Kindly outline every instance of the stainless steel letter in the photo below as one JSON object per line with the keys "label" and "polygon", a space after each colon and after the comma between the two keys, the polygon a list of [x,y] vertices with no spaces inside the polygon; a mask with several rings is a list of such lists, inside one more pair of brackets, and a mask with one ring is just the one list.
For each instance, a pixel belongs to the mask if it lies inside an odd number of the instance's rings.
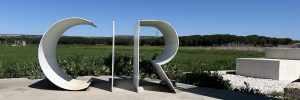
{"label": "stainless steel letter", "polygon": [[41,68],[45,75],[51,82],[60,87],[64,89],[71,90],[81,90],[87,88],[90,84],[92,79],[88,80],[79,80],[75,79],[70,76],[66,75],[59,66],[56,55],[56,49],[57,43],[60,38],[65,31],[74,26],[82,24],[89,25],[96,27],[93,23],[85,19],[79,18],[68,18],[60,21],[56,23],[47,30],[44,34],[40,42],[38,51],[38,55],[39,61]]}
{"label": "stainless steel letter", "polygon": [[166,83],[171,90],[176,91],[173,85],[165,73],[161,66],[162,65],[167,63],[176,55],[179,45],[179,41],[178,36],[175,30],[171,25],[164,21],[154,20],[139,20],[137,25],[135,34],[134,35],[134,84],[138,92],[139,83],[138,79],[139,79],[139,55],[139,26],[147,26],[154,27],[158,29],[162,32],[165,41],[165,45],[164,50],[162,54],[158,56],[158,58],[152,61],[152,64],[159,76],[162,81]]}

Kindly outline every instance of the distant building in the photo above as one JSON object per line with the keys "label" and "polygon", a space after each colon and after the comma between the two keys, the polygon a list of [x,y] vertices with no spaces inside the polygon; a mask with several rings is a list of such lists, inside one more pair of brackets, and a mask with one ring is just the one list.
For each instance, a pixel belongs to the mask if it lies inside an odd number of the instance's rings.
{"label": "distant building", "polygon": [[6,38],[15,37],[21,37],[34,38],[40,38],[43,36],[41,35],[32,35],[18,34],[1,34],[0,32],[0,37],[8,37]]}
{"label": "distant building", "polygon": [[23,36],[21,34],[0,34],[0,37],[16,37]]}
{"label": "distant building", "polygon": [[26,41],[22,41],[22,46],[26,46]]}

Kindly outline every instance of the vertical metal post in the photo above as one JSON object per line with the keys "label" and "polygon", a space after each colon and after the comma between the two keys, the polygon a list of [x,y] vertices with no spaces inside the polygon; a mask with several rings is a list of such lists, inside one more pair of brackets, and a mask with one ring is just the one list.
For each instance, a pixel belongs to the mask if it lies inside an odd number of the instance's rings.
{"label": "vertical metal post", "polygon": [[113,82],[114,78],[114,68],[115,60],[114,62],[115,58],[114,60],[115,56],[115,21],[113,18],[112,23],[112,71],[111,69],[112,73],[111,86],[111,91],[113,90],[113,86],[114,80]]}

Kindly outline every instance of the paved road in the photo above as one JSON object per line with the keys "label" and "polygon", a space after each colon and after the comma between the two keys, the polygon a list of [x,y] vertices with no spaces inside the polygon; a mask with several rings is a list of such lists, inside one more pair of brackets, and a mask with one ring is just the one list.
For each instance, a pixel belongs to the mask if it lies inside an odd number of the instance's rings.
{"label": "paved road", "polygon": [[167,87],[157,83],[160,81],[154,80],[141,81],[140,85],[143,88],[143,92],[136,93],[132,84],[132,80],[127,78],[119,78],[115,79],[115,87],[112,91],[110,88],[109,76],[104,76],[100,77],[96,77],[91,85],[88,89],[81,91],[67,91],[59,88],[52,84],[49,80],[45,79],[39,79],[31,80],[23,78],[5,79],[0,79],[0,100],[208,100],[216,99],[235,100],[263,100],[268,98],[261,96],[253,95],[242,93],[216,89],[206,88],[201,88],[190,85],[183,84],[177,83],[177,92],[175,93],[171,92]]}

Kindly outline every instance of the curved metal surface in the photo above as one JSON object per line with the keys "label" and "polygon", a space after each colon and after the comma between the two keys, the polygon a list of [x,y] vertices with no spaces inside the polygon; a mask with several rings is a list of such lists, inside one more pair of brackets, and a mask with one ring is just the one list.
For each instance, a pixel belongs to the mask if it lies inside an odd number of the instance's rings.
{"label": "curved metal surface", "polygon": [[[165,43],[165,45],[164,50],[162,54],[158,56],[158,58],[152,61],[151,62],[156,71],[163,82],[165,82],[171,90],[176,91],[176,90],[171,82],[165,73],[166,72],[162,69],[161,65],[168,63],[171,59],[173,59],[176,54],[178,50],[179,45],[179,41],[178,36],[174,28],[168,23],[164,21],[154,20],[140,20],[139,22],[139,26],[143,26],[154,27],[160,30],[163,35]],[[135,42],[139,42],[136,37],[139,36],[139,30],[136,31],[138,31],[135,35]],[[134,59],[138,64],[138,54],[136,54]],[[134,62],[136,68],[133,69],[138,69],[139,65],[135,63]],[[138,45],[135,50],[135,54],[137,49],[137,52],[139,49]],[[137,43],[135,43],[135,46],[139,44]],[[138,75],[134,75],[135,78]],[[138,88],[137,86],[136,88]]]}
{"label": "curved metal surface", "polygon": [[176,54],[178,50],[179,45],[179,41],[178,36],[174,28],[168,23],[164,21],[154,20],[141,20],[140,22],[140,26],[147,26],[154,27],[160,30],[163,35],[165,43],[164,51],[163,51],[161,55],[157,56],[159,57],[151,62],[161,65],[168,63]]}
{"label": "curved metal surface", "polygon": [[90,84],[92,80],[79,80],[75,79],[70,76],[65,74],[59,66],[56,55],[56,49],[58,41],[65,31],[66,31],[70,28],[77,25],[82,25],[82,24],[86,25],[90,25],[96,27],[93,23],[85,19],[79,18],[69,18],[59,21],[49,28],[44,34],[40,42],[38,51],[38,55],[39,61],[41,68],[45,75],[51,82],[60,87],[64,89],[71,90],[81,90],[87,88]]}

